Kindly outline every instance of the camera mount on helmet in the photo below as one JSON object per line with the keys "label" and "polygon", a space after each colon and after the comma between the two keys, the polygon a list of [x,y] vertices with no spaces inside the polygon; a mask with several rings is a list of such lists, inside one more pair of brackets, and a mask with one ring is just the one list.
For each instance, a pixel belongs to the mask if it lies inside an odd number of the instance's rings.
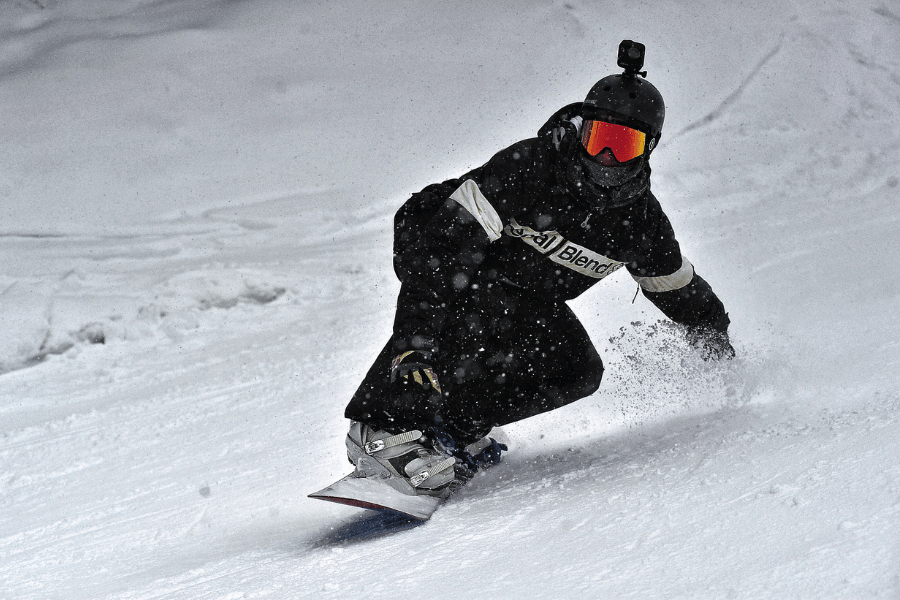
{"label": "camera mount on helmet", "polygon": [[634,77],[640,75],[646,79],[647,71],[640,71],[644,64],[645,50],[645,45],[631,40],[624,40],[619,44],[618,53],[617,65],[625,70],[623,75],[630,77]]}

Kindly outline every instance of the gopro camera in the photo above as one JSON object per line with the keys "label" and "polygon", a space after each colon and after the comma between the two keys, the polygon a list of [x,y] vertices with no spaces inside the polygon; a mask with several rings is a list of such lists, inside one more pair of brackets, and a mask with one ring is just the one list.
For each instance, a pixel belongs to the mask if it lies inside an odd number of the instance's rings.
{"label": "gopro camera", "polygon": [[625,70],[625,75],[633,76],[638,75],[646,76],[646,72],[641,72],[644,63],[645,51],[645,45],[631,40],[624,40],[619,44],[618,53],[617,65]]}

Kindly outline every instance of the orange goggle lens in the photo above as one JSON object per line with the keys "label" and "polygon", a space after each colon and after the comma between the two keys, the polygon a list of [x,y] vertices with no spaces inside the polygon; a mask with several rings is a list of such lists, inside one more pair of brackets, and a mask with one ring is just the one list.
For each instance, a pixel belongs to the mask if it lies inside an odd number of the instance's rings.
{"label": "orange goggle lens", "polygon": [[635,129],[620,125],[594,120],[589,120],[584,122],[582,137],[582,143],[589,155],[595,156],[608,146],[618,162],[626,162],[643,154],[645,146],[645,134]]}

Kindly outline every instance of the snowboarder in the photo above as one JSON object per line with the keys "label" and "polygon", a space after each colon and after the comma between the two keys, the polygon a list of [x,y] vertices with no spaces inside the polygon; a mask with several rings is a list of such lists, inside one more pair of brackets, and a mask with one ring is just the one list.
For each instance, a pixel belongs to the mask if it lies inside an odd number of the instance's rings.
{"label": "snowboarder", "polygon": [[344,412],[351,422],[346,446],[359,478],[375,472],[382,478],[405,479],[416,494],[444,498],[480,468],[496,463],[505,447],[486,436],[492,428],[561,407],[597,391],[603,372],[603,364],[581,323],[566,303],[623,266],[653,304],[678,325],[707,360],[734,357],[728,334],[729,317],[714,291],[681,253],[672,226],[650,189],[650,156],[660,141],[665,112],[662,96],[645,78],[643,45],[625,39],[620,46],[618,64],[625,72],[600,79],[583,100],[558,110],[534,136],[500,151],[483,165],[458,178],[431,185],[411,196],[395,215],[394,268],[401,283],[392,335]]}

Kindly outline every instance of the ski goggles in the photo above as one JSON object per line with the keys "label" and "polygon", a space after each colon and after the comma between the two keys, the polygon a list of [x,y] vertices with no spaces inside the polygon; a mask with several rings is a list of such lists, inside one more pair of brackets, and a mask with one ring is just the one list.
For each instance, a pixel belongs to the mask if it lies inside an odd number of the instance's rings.
{"label": "ski goggles", "polygon": [[597,120],[588,120],[583,123],[582,138],[582,143],[590,156],[597,156],[604,148],[609,148],[619,162],[626,162],[644,154],[646,136],[644,132],[625,126]]}

